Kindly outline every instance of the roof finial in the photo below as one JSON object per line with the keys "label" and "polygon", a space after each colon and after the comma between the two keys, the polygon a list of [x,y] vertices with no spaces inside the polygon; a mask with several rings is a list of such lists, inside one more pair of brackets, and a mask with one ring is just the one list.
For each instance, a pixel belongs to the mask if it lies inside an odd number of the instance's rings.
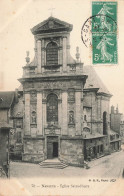
{"label": "roof finial", "polygon": [[76,55],[77,63],[79,63],[80,54],[79,51],[79,47],[77,45],[76,50]]}
{"label": "roof finial", "polygon": [[26,51],[27,57],[25,58],[27,63],[28,65],[30,61],[29,55],[29,51]]}
{"label": "roof finial", "polygon": [[52,7],[48,9],[51,13],[51,18],[53,15],[53,10],[54,10],[56,9],[51,6]]}
{"label": "roof finial", "polygon": [[116,113],[119,113],[118,107],[118,103],[117,105],[116,109]]}

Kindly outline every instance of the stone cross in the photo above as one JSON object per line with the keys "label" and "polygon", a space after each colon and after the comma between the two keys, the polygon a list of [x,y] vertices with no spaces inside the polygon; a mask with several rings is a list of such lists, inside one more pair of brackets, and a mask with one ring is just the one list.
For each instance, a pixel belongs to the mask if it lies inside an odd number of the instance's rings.
{"label": "stone cross", "polygon": [[55,8],[51,7],[51,8],[47,10],[51,11],[51,16],[53,16],[53,12],[52,14],[53,10],[55,10]]}

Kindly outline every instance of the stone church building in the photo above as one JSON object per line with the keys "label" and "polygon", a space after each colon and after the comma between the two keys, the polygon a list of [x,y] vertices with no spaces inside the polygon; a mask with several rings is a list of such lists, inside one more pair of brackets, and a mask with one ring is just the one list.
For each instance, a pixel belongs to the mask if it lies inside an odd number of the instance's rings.
{"label": "stone church building", "polygon": [[[32,28],[31,31],[34,36],[35,44],[35,54],[34,59],[31,63],[28,51],[26,59],[27,64],[23,68],[23,76],[18,81],[22,84],[15,93],[16,101],[12,104],[10,114],[10,123],[13,123],[14,128],[18,134],[18,140],[23,143],[22,156],[22,160],[32,162],[40,162],[44,160],[56,158],[70,165],[83,166],[84,160],[98,158],[107,154],[110,153],[109,128],[109,103],[111,95],[96,73],[92,66],[85,66],[80,61],[79,47],[76,48],[76,60],[71,57],[70,52],[70,33],[73,27],[72,25],[50,16],[49,18]],[[120,148],[120,139],[119,141],[118,151]]]}

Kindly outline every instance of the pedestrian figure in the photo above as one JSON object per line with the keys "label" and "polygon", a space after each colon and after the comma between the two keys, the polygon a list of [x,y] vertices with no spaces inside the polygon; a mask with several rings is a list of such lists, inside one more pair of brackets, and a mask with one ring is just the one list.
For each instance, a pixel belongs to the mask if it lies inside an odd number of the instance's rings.
{"label": "pedestrian figure", "polygon": [[124,170],[123,168],[122,177],[123,179],[124,177]]}

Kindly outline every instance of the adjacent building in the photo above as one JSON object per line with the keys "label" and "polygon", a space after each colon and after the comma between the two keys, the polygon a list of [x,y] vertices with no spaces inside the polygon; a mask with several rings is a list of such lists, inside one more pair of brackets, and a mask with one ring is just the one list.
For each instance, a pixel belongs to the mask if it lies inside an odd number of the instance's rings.
{"label": "adjacent building", "polygon": [[0,177],[9,177],[9,138],[10,140],[9,135],[10,129],[12,128],[10,122],[9,124],[10,109],[13,103],[14,99],[14,92],[0,92]]}
{"label": "adjacent building", "polygon": [[111,135],[110,135],[111,151],[118,151],[120,148],[120,140],[124,141],[123,140],[124,136],[123,132],[124,134],[124,122],[122,113],[119,112],[118,106],[117,105],[116,110],[114,106],[111,106],[110,121]]}

